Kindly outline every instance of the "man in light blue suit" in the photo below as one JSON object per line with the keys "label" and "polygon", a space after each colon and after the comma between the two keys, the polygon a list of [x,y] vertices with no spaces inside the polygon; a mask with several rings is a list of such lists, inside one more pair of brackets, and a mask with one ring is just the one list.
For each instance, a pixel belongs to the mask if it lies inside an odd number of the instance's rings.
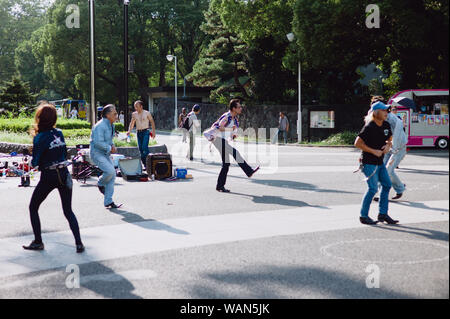
{"label": "man in light blue suit", "polygon": [[113,142],[114,132],[114,122],[116,122],[118,114],[114,105],[110,104],[103,108],[102,113],[102,120],[97,123],[92,130],[90,144],[90,156],[92,160],[99,168],[103,173],[100,178],[97,185],[101,193],[104,194],[104,204],[106,208],[118,208],[123,205],[116,205],[112,198],[114,191],[114,187],[116,172],[113,162],[110,157],[110,154],[117,152]]}

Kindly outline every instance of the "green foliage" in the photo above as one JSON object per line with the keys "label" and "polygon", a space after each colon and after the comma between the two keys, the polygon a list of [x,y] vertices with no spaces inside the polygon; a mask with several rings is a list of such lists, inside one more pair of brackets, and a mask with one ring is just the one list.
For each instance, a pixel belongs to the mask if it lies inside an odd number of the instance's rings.
{"label": "green foliage", "polygon": [[395,93],[401,90],[401,77],[399,67],[399,63],[398,61],[394,61],[390,67],[390,74],[388,78],[384,79],[383,80],[384,91],[383,94],[387,97],[393,96]]}
{"label": "green foliage", "polygon": [[319,143],[319,144],[324,145],[353,145],[355,141],[358,134],[357,132],[345,131],[340,133],[334,134]]}
{"label": "green foliage", "polygon": [[[42,17],[44,14],[45,3],[41,1],[29,0],[0,0],[0,80],[10,80],[16,73],[14,57],[16,49],[20,43],[29,39],[33,31],[37,29],[42,22]],[[26,82],[30,79],[25,78]]]}
{"label": "green foliage", "polygon": [[[30,129],[34,121],[34,119],[28,117],[12,118],[7,118],[3,117],[5,118],[0,118],[0,131],[14,132],[18,133],[23,132],[28,132]],[[90,123],[82,120],[62,119],[58,119],[56,124],[56,128],[63,130],[63,132],[70,132],[67,134],[73,134],[69,131],[74,131],[75,136],[89,136],[88,131],[90,132]],[[125,131],[123,124],[119,123],[115,123],[115,130],[119,132]]]}
{"label": "green foliage", "polygon": [[448,41],[443,39],[448,39],[448,0],[437,1],[427,0],[384,0],[376,2],[381,12],[380,28],[369,29],[365,26],[367,1],[353,0],[330,1],[326,0],[297,0],[295,7],[293,24],[300,61],[302,61],[302,73],[305,84],[305,93],[320,96],[321,102],[344,103],[351,100],[359,76],[355,73],[356,67],[374,63],[382,68],[389,77],[394,74],[387,82],[390,92],[395,87],[401,89],[422,87],[433,88],[448,87]]}
{"label": "green foliage", "polygon": [[[175,54],[178,59],[179,84],[186,75],[189,85],[218,86],[210,97],[219,101],[238,95],[248,98],[253,102],[295,103],[297,88],[297,63],[301,62],[303,103],[319,100],[323,103],[345,103],[354,99],[360,75],[356,73],[357,67],[375,63],[389,78],[382,80],[385,95],[407,88],[448,88],[448,33],[449,9],[448,0],[381,0],[377,2],[381,13],[381,29],[369,29],[365,26],[367,1],[353,0],[131,0],[129,7],[129,53],[135,56],[135,73],[129,75],[129,106],[133,98],[148,99],[144,89],[150,86],[166,86],[174,76],[173,65],[166,60],[167,53]],[[15,74],[30,85],[28,91],[42,99],[52,100],[64,98],[87,99],[89,95],[89,37],[88,0],[56,0],[51,3],[41,0],[0,0],[0,80],[9,82]],[[117,1],[95,1],[96,13],[97,99],[102,103],[122,105],[123,71],[123,6]],[[68,14],[66,10],[68,4],[76,4],[80,9],[80,28],[68,29],[65,24]],[[18,114],[17,103],[0,100],[0,109],[13,109]],[[294,44],[287,41],[286,34],[293,31],[296,37]],[[381,91],[380,87],[372,86],[369,91]]]}
{"label": "green foliage", "polygon": [[10,81],[5,82],[4,86],[0,87],[0,100],[7,105],[6,109],[10,111],[14,114],[19,114],[21,110],[31,113],[33,109],[33,105],[36,101],[36,95],[31,93],[30,92],[29,84],[23,81],[17,77],[12,77],[14,78]]}
{"label": "green foliage", "polygon": [[230,96],[232,92],[239,92],[242,96],[246,97],[249,95],[240,81],[240,77],[247,76],[248,72],[246,65],[246,45],[236,34],[226,28],[220,16],[222,2],[219,0],[212,0],[208,9],[205,13],[206,22],[200,28],[209,36],[211,40],[206,50],[201,53],[199,60],[194,64],[193,72],[189,74],[188,79],[194,82],[195,85],[202,86],[218,86],[218,89],[212,92],[212,98],[225,95]]}
{"label": "green foliage", "polygon": [[[34,138],[30,134],[24,133],[14,133],[2,131],[0,129],[0,141],[3,142],[25,144],[32,144]],[[62,131],[65,137],[66,144],[69,146],[75,146],[79,144],[89,144],[90,140],[89,135],[72,136],[68,135],[66,131]],[[129,143],[115,138],[114,143],[116,147],[137,147],[137,139],[132,139]],[[149,141],[149,145],[154,145],[158,143],[153,139]]]}

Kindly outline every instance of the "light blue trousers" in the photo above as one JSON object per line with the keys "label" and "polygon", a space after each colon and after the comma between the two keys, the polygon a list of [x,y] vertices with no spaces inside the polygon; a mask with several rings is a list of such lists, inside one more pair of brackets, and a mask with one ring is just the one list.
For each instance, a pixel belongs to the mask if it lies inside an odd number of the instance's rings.
{"label": "light blue trousers", "polygon": [[98,186],[102,186],[105,187],[104,202],[105,207],[113,202],[114,186],[115,181],[116,173],[113,162],[109,156],[99,154],[91,154],[91,158],[93,161],[99,168],[103,173],[99,179]]}
{"label": "light blue trousers", "polygon": [[406,151],[406,147],[401,149],[396,153],[392,154],[390,153],[386,154],[384,159],[384,163],[387,167],[387,169],[389,176],[390,177],[393,189],[395,190],[397,194],[401,194],[405,191],[405,187],[403,182],[400,179],[396,173],[395,170],[399,165],[400,163],[404,158],[407,152]]}

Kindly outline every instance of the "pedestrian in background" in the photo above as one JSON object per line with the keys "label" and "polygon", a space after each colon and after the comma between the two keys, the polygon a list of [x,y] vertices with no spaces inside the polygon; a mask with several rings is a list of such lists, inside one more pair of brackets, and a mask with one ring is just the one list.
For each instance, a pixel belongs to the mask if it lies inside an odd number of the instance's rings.
{"label": "pedestrian in background", "polygon": [[32,133],[33,137],[33,148],[31,165],[41,171],[40,180],[34,191],[29,205],[31,222],[35,238],[29,246],[22,246],[27,250],[44,250],[44,245],[41,234],[41,226],[38,211],[41,204],[54,189],[58,189],[62,204],[64,214],[69,224],[75,240],[76,250],[77,253],[82,253],[85,249],[81,239],[79,227],[76,217],[72,210],[72,178],[67,168],[68,164],[67,157],[67,149],[62,131],[55,128],[57,117],[57,112],[55,107],[50,104],[41,104],[36,111],[34,127]]}
{"label": "pedestrian in background", "polygon": [[119,122],[123,125],[125,124],[124,120],[125,116],[124,118],[124,113],[125,112],[121,111],[119,117]]}
{"label": "pedestrian in background", "polygon": [[284,144],[287,144],[287,138],[289,130],[289,122],[287,118],[284,113],[285,112],[280,112],[279,115],[279,123],[277,132],[274,137],[273,139],[273,143],[276,143],[278,140],[280,132],[281,133],[284,141]]}
{"label": "pedestrian in background", "polygon": [[193,106],[192,110],[187,116],[188,121],[189,125],[189,149],[187,157],[192,161],[193,160],[193,156],[195,144],[195,138],[197,134],[201,129],[201,124],[197,116],[200,113],[201,107],[197,104]]}
{"label": "pedestrian in background", "polygon": [[71,119],[77,119],[78,117],[78,112],[76,108],[74,107],[73,107],[70,113],[71,117]]}
{"label": "pedestrian in background", "polygon": [[178,125],[179,129],[181,129],[183,135],[182,139],[182,143],[187,143],[187,138],[188,132],[183,126],[185,120],[188,114],[187,115],[187,111],[185,107],[183,107],[178,119]]}
{"label": "pedestrian in background", "polygon": [[123,205],[116,205],[113,200],[115,178],[116,176],[116,171],[112,159],[110,158],[110,154],[118,153],[113,141],[115,128],[114,127],[114,122],[116,122],[118,114],[114,105],[110,104],[103,108],[102,113],[102,120],[97,123],[92,130],[90,144],[90,156],[95,165],[97,165],[103,173],[99,179],[97,186],[99,190],[104,196],[104,206],[107,208],[118,208]]}
{"label": "pedestrian in background", "polygon": [[[141,157],[141,160],[145,168],[146,165],[146,159],[149,152],[149,143],[150,137],[155,138],[156,134],[155,123],[151,113],[143,109],[143,102],[139,100],[134,103],[134,107],[136,111],[132,113],[132,118],[127,134],[129,136],[135,124],[136,124],[138,146]],[[150,133],[150,124],[152,127],[152,133]]]}
{"label": "pedestrian in background", "polygon": [[[365,119],[365,125],[356,139],[354,145],[358,148],[362,150],[362,171],[366,177],[368,188],[364,196],[360,213],[360,223],[372,225],[378,222],[386,222],[389,224],[395,224],[399,222],[393,219],[388,215],[389,203],[389,191],[391,187],[391,182],[386,167],[383,162],[384,155],[388,153],[392,146],[392,132],[389,124],[386,120],[388,115],[388,106],[381,102],[372,103],[371,109]],[[371,203],[378,190],[378,183],[380,183],[382,188],[380,197],[378,221],[372,220],[369,216],[369,211]]]}

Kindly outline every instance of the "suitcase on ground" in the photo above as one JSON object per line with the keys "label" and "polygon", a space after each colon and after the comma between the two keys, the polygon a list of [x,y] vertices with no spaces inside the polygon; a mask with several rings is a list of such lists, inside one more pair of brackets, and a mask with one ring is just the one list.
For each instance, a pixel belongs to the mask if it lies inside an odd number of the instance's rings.
{"label": "suitcase on ground", "polygon": [[119,168],[123,179],[127,181],[133,180],[137,180],[140,181],[143,179],[148,179],[148,175],[143,173],[142,170],[141,160],[138,158],[133,158],[129,159],[125,158],[127,159],[119,159]]}
{"label": "suitcase on ground", "polygon": [[146,161],[147,173],[150,175],[155,175],[155,179],[161,180],[163,179],[172,177],[172,164],[171,155],[167,153],[154,153],[152,154],[148,154]]}

